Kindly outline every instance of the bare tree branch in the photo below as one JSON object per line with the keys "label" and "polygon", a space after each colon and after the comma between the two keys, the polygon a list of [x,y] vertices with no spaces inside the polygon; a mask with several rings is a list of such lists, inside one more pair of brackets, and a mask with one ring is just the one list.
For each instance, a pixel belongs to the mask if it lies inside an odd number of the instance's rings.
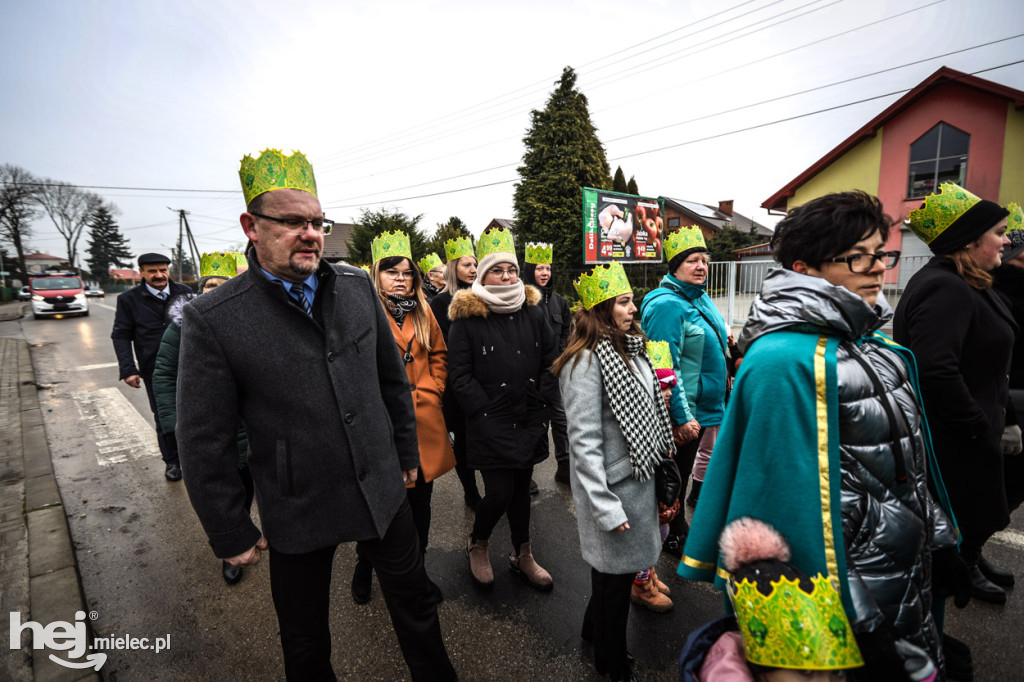
{"label": "bare tree branch", "polygon": [[0,239],[11,244],[16,251],[21,273],[27,276],[28,272],[25,259],[25,241],[32,236],[31,224],[39,217],[36,199],[37,188],[32,185],[36,180],[26,169],[10,164],[2,164],[0,168]]}
{"label": "bare tree branch", "polygon": [[49,180],[44,180],[37,188],[36,200],[44,209],[66,242],[68,261],[73,268],[77,268],[78,242],[82,232],[102,203],[102,199],[95,193],[84,191],[68,183]]}

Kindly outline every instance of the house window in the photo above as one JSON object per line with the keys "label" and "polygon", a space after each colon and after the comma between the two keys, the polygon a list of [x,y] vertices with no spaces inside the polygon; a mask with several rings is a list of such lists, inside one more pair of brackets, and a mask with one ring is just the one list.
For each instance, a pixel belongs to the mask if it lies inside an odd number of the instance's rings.
{"label": "house window", "polygon": [[970,135],[945,123],[940,123],[911,144],[908,190],[907,194],[908,198],[918,198],[936,192],[942,182],[952,182],[962,186],[965,184]]}
{"label": "house window", "polygon": [[680,217],[669,217],[668,220],[668,228],[678,228],[680,225]]}

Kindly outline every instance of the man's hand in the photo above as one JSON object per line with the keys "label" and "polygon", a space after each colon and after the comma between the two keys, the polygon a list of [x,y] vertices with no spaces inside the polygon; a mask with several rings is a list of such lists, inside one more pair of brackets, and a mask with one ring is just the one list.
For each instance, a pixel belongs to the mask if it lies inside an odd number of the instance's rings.
{"label": "man's hand", "polygon": [[629,522],[625,522],[611,531],[613,532],[622,533],[631,528],[628,523]]}
{"label": "man's hand", "polygon": [[676,425],[672,427],[673,435],[675,441],[679,446],[696,439],[700,432],[700,425],[695,419],[680,425]]}
{"label": "man's hand", "polygon": [[415,483],[417,479],[418,475],[418,469],[410,469],[402,472],[404,484],[407,486]]}
{"label": "man's hand", "polygon": [[134,388],[140,388],[141,384],[141,379],[140,375],[135,374],[127,377],[123,380],[126,384]]}
{"label": "man's hand", "polygon": [[268,542],[262,535],[255,545],[244,553],[224,560],[232,566],[240,567],[253,566],[259,563],[261,555],[261,550],[268,550]]}

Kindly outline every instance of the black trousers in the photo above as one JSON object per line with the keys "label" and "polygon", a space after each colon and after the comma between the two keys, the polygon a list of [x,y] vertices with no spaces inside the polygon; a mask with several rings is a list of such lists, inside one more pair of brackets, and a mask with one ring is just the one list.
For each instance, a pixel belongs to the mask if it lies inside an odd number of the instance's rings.
{"label": "black trousers", "polygon": [[[436,606],[432,599],[411,511],[407,502],[403,503],[383,538],[358,542],[359,546],[374,566],[399,644],[413,680],[457,680],[443,643]],[[330,587],[333,559],[337,545],[302,554],[285,554],[270,549],[270,579],[273,600],[278,617],[287,679],[293,681],[333,681],[337,679],[331,665],[331,636],[329,626]]]}
{"label": "black trousers", "polygon": [[533,466],[523,469],[510,469],[482,470],[481,474],[484,482],[485,494],[477,508],[472,534],[474,540],[488,540],[495,526],[503,514],[507,514],[513,546],[517,551],[521,544],[530,540],[530,482],[533,472]]}
{"label": "black trousers", "polygon": [[[427,549],[431,516],[431,505],[433,482],[422,482],[423,471],[419,468],[417,483],[413,488],[407,488],[407,499],[411,510],[419,541],[420,550],[423,555]],[[368,557],[360,550],[359,543],[357,543],[356,551],[358,559],[362,561],[368,561]]]}
{"label": "black trousers", "polygon": [[581,636],[585,640],[593,643],[595,666],[600,674],[610,673],[613,678],[628,678],[629,665],[627,659],[627,626],[630,604],[630,595],[635,573],[623,574],[606,574],[591,568],[592,593],[585,612]]}
{"label": "black trousers", "polygon": [[[569,462],[569,442],[567,430],[567,420],[560,393],[550,406],[550,429],[554,446],[556,462]],[[546,429],[543,435],[539,440],[535,448],[535,461],[548,457],[549,447]]]}
{"label": "black trousers", "polygon": [[455,461],[455,470],[462,486],[466,498],[474,498],[479,496],[478,488],[474,470],[469,468],[467,460],[466,425],[466,417],[459,408],[447,401],[455,401],[454,396],[444,401],[442,407],[447,431],[452,434],[453,440],[452,444]]}
{"label": "black trousers", "polygon": [[147,378],[143,376],[143,382],[154,418],[156,434],[162,458],[165,463],[179,463],[179,457],[175,438],[164,433],[161,427],[158,415],[158,410],[152,386],[152,375]]}

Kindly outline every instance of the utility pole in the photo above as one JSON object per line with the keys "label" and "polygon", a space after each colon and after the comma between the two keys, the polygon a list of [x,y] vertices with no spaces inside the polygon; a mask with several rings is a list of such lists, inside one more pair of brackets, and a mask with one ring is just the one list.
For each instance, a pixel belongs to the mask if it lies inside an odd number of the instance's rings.
{"label": "utility pole", "polygon": [[179,235],[175,249],[177,252],[177,267],[178,273],[177,282],[183,281],[183,253],[186,243],[184,239],[187,233],[188,242],[195,266],[198,267],[199,260],[196,251],[195,243],[189,227],[186,216],[190,212],[183,209],[166,208],[178,214],[179,218]]}

